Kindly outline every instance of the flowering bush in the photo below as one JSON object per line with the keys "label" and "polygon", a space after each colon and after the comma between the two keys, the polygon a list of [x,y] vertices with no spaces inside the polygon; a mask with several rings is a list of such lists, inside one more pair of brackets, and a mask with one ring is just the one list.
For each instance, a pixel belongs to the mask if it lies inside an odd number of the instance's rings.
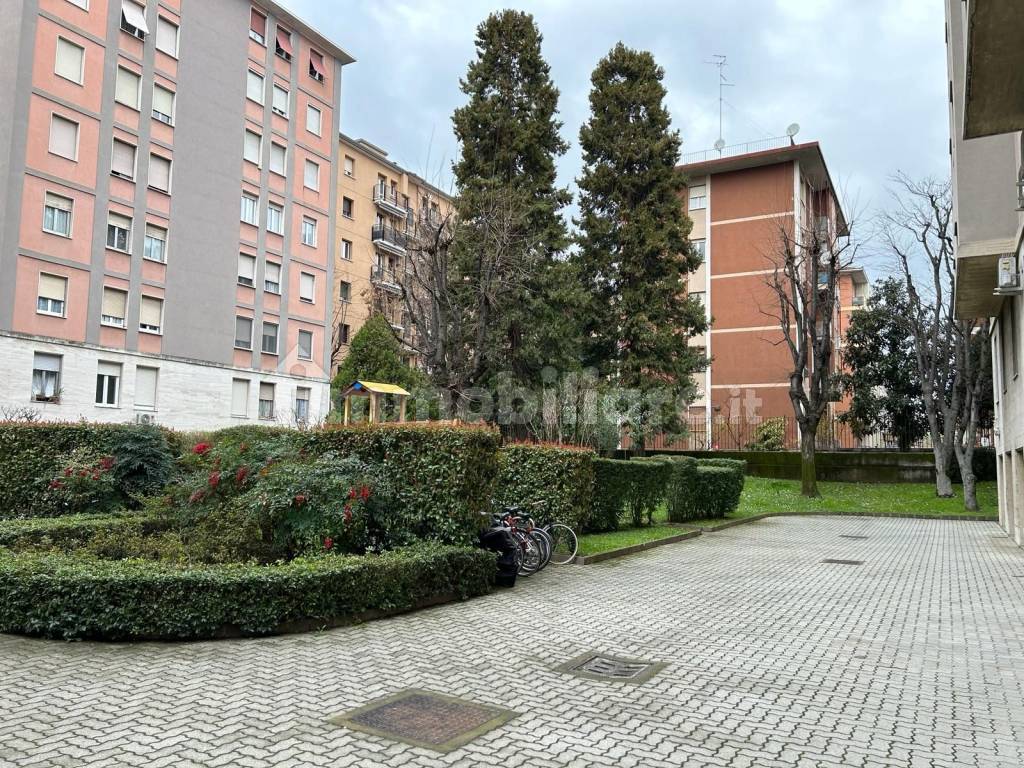
{"label": "flowering bush", "polygon": [[115,458],[102,455],[90,448],[75,448],[60,464],[60,469],[49,481],[46,495],[49,503],[60,510],[58,514],[78,514],[86,512],[101,514],[108,513],[120,506],[121,496],[113,470]]}

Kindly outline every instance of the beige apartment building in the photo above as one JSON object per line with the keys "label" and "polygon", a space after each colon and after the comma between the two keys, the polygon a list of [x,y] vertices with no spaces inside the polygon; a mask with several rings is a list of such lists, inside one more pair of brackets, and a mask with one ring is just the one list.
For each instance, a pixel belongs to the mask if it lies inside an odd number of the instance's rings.
{"label": "beige apartment building", "polygon": [[1024,545],[1024,380],[1020,377],[1022,327],[1021,260],[1024,255],[1024,133],[1024,50],[1019,43],[1024,36],[1024,15],[1016,0],[946,0],[946,29],[949,87],[950,141],[956,241],[955,311],[959,318],[995,318],[992,347],[995,412],[995,443],[999,489],[1000,522],[1017,544]]}
{"label": "beige apartment building", "polygon": [[348,351],[351,339],[371,314],[380,313],[386,317],[408,353],[407,362],[414,363],[413,330],[403,307],[402,294],[411,258],[415,258],[417,238],[428,226],[441,223],[451,213],[452,197],[434,185],[390,160],[386,151],[362,139],[353,139],[341,133],[339,157],[342,169],[338,184],[339,214],[336,218],[334,348],[332,366],[335,370]]}

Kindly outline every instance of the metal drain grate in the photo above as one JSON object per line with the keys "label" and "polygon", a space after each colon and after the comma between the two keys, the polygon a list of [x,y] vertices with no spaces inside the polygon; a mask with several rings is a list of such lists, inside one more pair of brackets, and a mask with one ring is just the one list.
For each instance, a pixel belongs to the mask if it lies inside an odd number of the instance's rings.
{"label": "metal drain grate", "polygon": [[407,690],[395,695],[375,701],[363,707],[330,719],[332,723],[362,732],[441,752],[448,752],[464,745],[515,717],[516,712],[421,690]]}
{"label": "metal drain grate", "polygon": [[844,539],[855,540],[865,540],[870,537],[863,535],[840,535],[839,537]]}
{"label": "metal drain grate", "polygon": [[585,679],[631,683],[638,684],[648,681],[666,667],[665,663],[618,657],[602,653],[590,652],[577,657],[555,669]]}
{"label": "metal drain grate", "polygon": [[853,565],[857,566],[862,565],[864,561],[857,560],[839,559],[833,559],[829,558],[827,559],[823,559],[820,563],[827,564],[832,564]]}

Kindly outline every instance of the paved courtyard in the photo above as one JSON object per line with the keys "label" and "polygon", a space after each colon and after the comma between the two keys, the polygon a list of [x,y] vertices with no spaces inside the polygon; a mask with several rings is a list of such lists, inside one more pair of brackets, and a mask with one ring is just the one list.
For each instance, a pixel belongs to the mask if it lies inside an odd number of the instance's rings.
{"label": "paved courtyard", "polygon": [[[863,518],[776,518],[595,566],[552,568],[509,592],[379,622],[309,635],[191,644],[70,644],[0,636],[0,766],[441,766],[635,766],[642,768],[693,766],[936,766],[1024,766],[1024,556],[994,524]],[[445,755],[336,726],[327,719],[411,687],[514,710],[519,716]],[[645,683],[635,684],[572,677],[553,668],[592,650],[669,664]],[[862,565],[823,564],[827,558],[864,561]]]}

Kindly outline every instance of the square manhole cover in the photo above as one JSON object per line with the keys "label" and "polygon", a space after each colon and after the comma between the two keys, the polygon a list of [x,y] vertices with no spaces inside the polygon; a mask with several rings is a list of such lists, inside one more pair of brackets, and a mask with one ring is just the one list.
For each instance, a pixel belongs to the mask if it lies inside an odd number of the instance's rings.
{"label": "square manhole cover", "polygon": [[834,559],[828,558],[821,561],[824,564],[833,564],[852,565],[857,566],[862,565],[864,561],[857,560],[841,559]]}
{"label": "square manhole cover", "polygon": [[332,723],[358,731],[441,752],[449,752],[518,716],[516,712],[421,690],[407,690],[392,696],[377,700],[357,709],[330,719]]}
{"label": "square manhole cover", "polygon": [[638,684],[646,682],[665,668],[668,664],[636,659],[623,658],[601,653],[589,652],[573,659],[557,667],[556,671],[571,674],[585,679],[622,682]]}
{"label": "square manhole cover", "polygon": [[869,538],[868,536],[864,535],[841,535],[838,537],[851,540],[865,540]]}

